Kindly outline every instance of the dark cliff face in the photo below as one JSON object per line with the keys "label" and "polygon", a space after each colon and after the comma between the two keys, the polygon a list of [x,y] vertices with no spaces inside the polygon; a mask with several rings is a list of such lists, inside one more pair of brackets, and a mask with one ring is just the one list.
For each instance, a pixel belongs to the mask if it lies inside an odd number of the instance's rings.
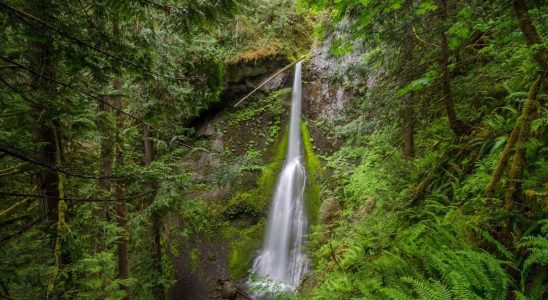
{"label": "dark cliff face", "polygon": [[[285,57],[273,56],[251,61],[235,63],[225,66],[223,77],[223,89],[219,101],[211,103],[209,107],[198,116],[188,121],[189,127],[199,128],[208,122],[222,111],[227,109],[233,105],[265,80],[269,76],[290,63]],[[279,88],[288,84],[287,77],[285,73],[284,76],[278,76],[263,88],[260,92],[264,93],[270,90]]]}

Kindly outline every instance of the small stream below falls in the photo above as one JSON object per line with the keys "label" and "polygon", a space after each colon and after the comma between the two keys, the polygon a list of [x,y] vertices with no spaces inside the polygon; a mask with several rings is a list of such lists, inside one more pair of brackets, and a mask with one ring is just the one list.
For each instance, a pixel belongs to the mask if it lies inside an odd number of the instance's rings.
{"label": "small stream below falls", "polygon": [[302,91],[301,74],[302,62],[298,62],[295,67],[295,73],[292,93],[292,97],[288,146],[286,160],[278,180],[273,197],[268,219],[267,229],[263,246],[255,260],[253,266],[254,277],[250,282],[251,288],[260,290],[257,294],[261,295],[278,291],[294,291],[300,283],[303,275],[308,271],[308,259],[304,253],[303,248],[307,227],[307,219],[305,213],[303,198],[306,178],[306,169],[302,160],[301,114]]}

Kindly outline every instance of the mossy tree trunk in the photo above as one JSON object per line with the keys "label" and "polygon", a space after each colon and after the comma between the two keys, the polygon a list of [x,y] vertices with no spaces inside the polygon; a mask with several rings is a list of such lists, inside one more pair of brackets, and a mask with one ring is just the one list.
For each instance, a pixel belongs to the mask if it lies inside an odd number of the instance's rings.
{"label": "mossy tree trunk", "polygon": [[[530,88],[527,98],[523,106],[522,112],[516,123],[508,141],[502,153],[493,175],[487,187],[487,196],[492,198],[495,194],[495,189],[509,163],[510,156],[511,157],[510,166],[504,199],[504,208],[509,217],[504,221],[504,227],[501,232],[494,233],[502,238],[501,239],[506,246],[516,252],[514,241],[519,240],[522,234],[522,230],[512,216],[519,214],[528,209],[528,203],[521,201],[526,199],[522,192],[522,180],[527,163],[526,156],[526,150],[531,134],[531,124],[537,115],[540,105],[537,99],[537,95],[545,88],[546,62],[545,58],[546,54],[545,49],[541,46],[540,49],[535,49],[535,59],[540,68],[536,79]],[[527,7],[525,1],[521,0],[514,0],[514,6],[520,27],[525,38],[527,45],[531,47],[538,45],[542,45],[543,42],[529,16]]]}
{"label": "mossy tree trunk", "polygon": [[440,65],[442,73],[441,81],[442,87],[443,97],[445,105],[450,127],[457,136],[461,136],[468,131],[467,125],[458,118],[455,111],[451,88],[451,74],[449,68],[450,51],[448,44],[448,40],[446,31],[446,27],[448,15],[447,8],[447,0],[437,0],[438,11],[438,15],[441,25],[441,45]]}
{"label": "mossy tree trunk", "polygon": [[518,19],[519,26],[525,38],[526,43],[529,47],[533,47],[538,46],[538,49],[534,49],[535,53],[535,58],[541,69],[541,70],[545,75],[548,70],[548,65],[547,52],[544,46],[543,41],[531,19],[527,5],[525,0],[513,0],[513,4],[516,15]]}
{"label": "mossy tree trunk", "polygon": [[[66,222],[66,214],[68,207],[65,201],[66,194],[65,189],[66,179],[64,174],[60,172],[57,173],[58,179],[58,184],[57,188],[59,197],[58,202],[56,235],[54,252],[55,260],[53,275],[48,285],[48,297],[54,290],[63,263],[68,263],[68,258],[63,262],[63,242],[69,230],[69,228]],[[55,162],[57,165],[61,165],[63,161],[62,148],[61,140],[56,137],[60,134],[56,131],[54,131],[56,154]]]}
{"label": "mossy tree trunk", "polygon": [[[517,187],[515,181],[522,177],[525,160],[525,146],[529,138],[531,122],[538,108],[537,95],[542,90],[545,85],[546,65],[546,52],[544,48],[540,48],[534,57],[541,68],[538,77],[531,87],[521,115],[518,120],[502,153],[498,163],[487,187],[486,191],[487,197],[493,197],[496,186],[500,180],[508,164],[511,155],[514,154],[510,174],[511,180],[507,186],[509,189],[505,197],[505,205],[508,210],[513,206],[512,199],[516,197]],[[528,46],[542,45],[543,42],[530,18],[525,1],[521,0],[513,0],[514,8],[519,24]]]}
{"label": "mossy tree trunk", "polygon": [[[125,200],[125,193],[123,180],[118,180],[115,187],[116,207],[116,221],[122,232],[116,242],[117,246],[118,278],[123,279],[127,279],[129,275],[128,249],[129,237],[127,233],[127,210]],[[117,135],[115,151],[115,159],[118,171],[123,168],[125,156],[124,149],[124,145],[122,133],[124,128],[124,120],[121,111],[123,108],[123,104],[122,97],[116,95],[113,100],[113,104],[116,109],[115,111],[116,123],[116,133]],[[117,38],[120,34],[119,22],[116,18],[113,23],[113,38]],[[119,79],[115,79],[113,83],[113,88],[115,92],[120,93],[122,89],[122,81]]]}
{"label": "mossy tree trunk", "polygon": [[507,142],[495,169],[495,170],[487,186],[486,191],[486,195],[490,198],[494,197],[495,189],[497,184],[502,177],[510,159],[511,154],[513,153],[514,147],[519,135],[519,127],[515,126],[510,135],[510,137]]}
{"label": "mossy tree trunk", "polygon": [[537,114],[539,106],[537,100],[537,95],[541,87],[543,78],[539,76],[530,89],[528,97],[524,105],[524,109],[515,126],[515,130],[518,132],[515,144],[513,157],[509,172],[509,179],[506,187],[505,202],[505,209],[509,212],[513,211],[515,204],[521,194],[521,181],[523,177],[524,170],[526,163],[526,150],[530,135],[531,129],[531,123]]}
{"label": "mossy tree trunk", "polygon": [[[153,210],[151,221],[150,232],[152,237],[151,250],[154,270],[157,274],[153,287],[153,295],[156,300],[165,300],[166,297],[164,288],[160,281],[163,274],[162,261],[161,235],[162,215],[159,211]],[[154,148],[150,136],[150,127],[145,125],[143,129],[144,157],[144,162],[145,166],[150,166],[150,165],[154,159]],[[154,200],[154,195],[157,189],[155,182],[149,187],[154,191],[150,199],[150,206]]]}
{"label": "mossy tree trunk", "polygon": [[543,41],[531,19],[525,0],[513,0],[513,4],[520,28],[525,38],[526,44],[533,49],[535,59],[540,68],[538,77],[533,84],[531,88],[527,99],[524,105],[523,111],[517,122],[514,130],[517,130],[517,136],[515,144],[515,150],[509,172],[509,180],[506,188],[505,201],[505,206],[508,211],[512,210],[521,194],[521,183],[526,163],[526,148],[529,140],[531,129],[531,124],[537,114],[539,106],[537,99],[537,94],[545,88],[546,75],[548,70],[547,61],[546,57],[547,53]]}
{"label": "mossy tree trunk", "polygon": [[[56,145],[55,130],[56,122],[44,119],[49,115],[48,112],[55,105],[54,101],[56,93],[54,84],[43,77],[55,78],[55,58],[54,54],[55,50],[51,39],[42,39],[39,31],[30,25],[27,29],[29,38],[28,45],[27,59],[30,68],[40,73],[29,72],[29,83],[30,89],[36,96],[36,100],[33,104],[33,108],[34,115],[32,119],[35,123],[33,133],[33,137],[36,144],[40,144],[39,151],[39,159],[45,163],[54,164],[56,160]],[[57,172],[46,169],[41,169],[35,173],[35,180],[39,196],[43,197],[41,200],[41,209],[43,217],[50,221],[56,220],[59,199],[58,182],[58,176]],[[53,6],[51,0],[27,0],[28,12],[43,20],[50,20],[55,15]]]}
{"label": "mossy tree trunk", "polygon": [[[413,101],[413,92],[411,91],[404,96],[403,115],[404,129],[403,127],[404,137],[404,143],[403,154],[405,159],[411,159],[415,156],[414,145],[414,124]],[[411,83],[414,79],[413,57],[413,53],[415,45],[414,42],[412,25],[411,21],[408,21],[405,26],[405,33],[403,43],[403,49],[404,71],[403,78],[404,78],[402,86],[405,87]],[[413,0],[405,0],[404,5],[404,12],[409,15],[413,4]]]}
{"label": "mossy tree trunk", "polygon": [[[118,226],[122,229],[122,233],[117,241],[118,273],[119,278],[124,279],[128,278],[129,274],[128,257],[128,240],[129,238],[127,234],[127,210],[125,200],[125,194],[123,181],[119,180],[116,184],[115,192],[116,202],[116,219]],[[119,170],[124,164],[124,154],[123,143],[121,133],[123,129],[124,123],[121,113],[117,111],[116,114],[116,131],[118,135],[115,157],[116,155],[116,163]],[[116,97],[114,101],[114,106],[120,110],[122,107],[122,101],[121,97]],[[120,80],[115,80],[114,87],[116,91],[120,91],[122,84]]]}

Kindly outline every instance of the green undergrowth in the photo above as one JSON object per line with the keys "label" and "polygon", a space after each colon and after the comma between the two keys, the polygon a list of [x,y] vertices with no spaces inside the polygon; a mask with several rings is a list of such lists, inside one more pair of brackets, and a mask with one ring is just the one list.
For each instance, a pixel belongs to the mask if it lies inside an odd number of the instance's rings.
{"label": "green undergrowth", "polygon": [[267,96],[257,101],[254,101],[248,104],[244,107],[231,112],[227,116],[226,121],[230,128],[240,124],[246,124],[243,122],[248,122],[254,120],[262,114],[266,112],[272,113],[274,116],[279,117],[283,111],[283,99],[290,93],[291,89],[290,88],[286,88],[278,90],[272,92]]}
{"label": "green undergrowth", "polygon": [[[532,207],[529,225],[524,234],[513,247],[525,250],[520,258],[494,237],[492,225],[504,217],[499,200],[486,198],[484,191],[502,150],[504,141],[496,138],[505,127],[499,115],[487,118],[484,127],[492,133],[474,136],[473,143],[465,141],[457,144],[451,139],[433,141],[426,137],[435,135],[450,136],[443,119],[433,120],[416,141],[418,153],[414,160],[405,160],[394,142],[400,133],[392,128],[379,129],[359,141],[349,141],[328,158],[328,167],[332,168],[331,183],[324,186],[326,198],[321,205],[322,223],[313,228],[310,246],[315,269],[300,295],[301,299],[502,299],[542,299],[547,273],[538,267],[546,264],[546,252],[547,225],[541,197],[528,198],[528,205]],[[524,189],[543,191],[543,179],[547,176],[544,165],[532,160],[527,169],[530,180],[524,182]],[[527,157],[540,157],[545,148],[539,143],[537,147],[530,146],[527,150]],[[517,282],[507,270],[514,270],[521,275],[521,282]],[[470,161],[470,153],[474,154],[475,161]],[[418,198],[417,191],[422,188],[422,194]]]}

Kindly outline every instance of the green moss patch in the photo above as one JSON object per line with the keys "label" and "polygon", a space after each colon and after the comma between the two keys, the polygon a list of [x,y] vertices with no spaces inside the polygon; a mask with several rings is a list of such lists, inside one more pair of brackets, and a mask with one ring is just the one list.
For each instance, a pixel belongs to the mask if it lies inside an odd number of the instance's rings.
{"label": "green moss patch", "polygon": [[267,197],[267,202],[271,196],[275,186],[279,173],[284,162],[287,149],[289,131],[287,127],[276,150],[274,153],[274,156],[271,162],[262,170],[261,175],[257,181],[258,189],[257,189],[260,194]]}
{"label": "green moss patch", "polygon": [[320,161],[314,153],[312,141],[306,122],[301,122],[301,129],[304,151],[305,162],[307,173],[307,185],[304,198],[308,213],[309,220],[311,224],[316,224],[318,220],[320,203],[320,178],[324,176],[324,171]]}
{"label": "green moss patch", "polygon": [[268,96],[258,101],[254,101],[247,104],[244,108],[240,108],[236,111],[230,113],[227,117],[227,122],[229,127],[233,127],[242,123],[256,119],[257,117],[266,112],[269,112],[276,116],[280,116],[283,111],[282,100],[288,95],[291,90],[290,88],[286,88],[271,92]]}
{"label": "green moss patch", "polygon": [[225,238],[230,241],[229,268],[231,274],[234,279],[242,279],[247,275],[251,267],[254,256],[253,252],[260,248],[265,228],[265,219],[254,225],[242,229],[234,227],[230,225],[222,225],[226,227],[225,232]]}
{"label": "green moss patch", "polygon": [[[255,212],[260,211],[260,216],[266,216],[274,188],[287,151],[288,135],[288,130],[285,130],[280,142],[275,150],[270,152],[274,154],[271,163],[266,166],[262,169],[261,174],[257,181],[257,188],[243,192],[237,192],[228,202],[228,207],[224,212],[229,212],[233,208],[245,209]],[[231,274],[234,279],[240,279],[246,276],[251,267],[252,261],[254,257],[253,252],[260,248],[265,230],[266,218],[262,217],[256,224],[249,226],[242,227],[232,222],[228,222],[223,226],[226,239],[230,241],[229,267]]]}

